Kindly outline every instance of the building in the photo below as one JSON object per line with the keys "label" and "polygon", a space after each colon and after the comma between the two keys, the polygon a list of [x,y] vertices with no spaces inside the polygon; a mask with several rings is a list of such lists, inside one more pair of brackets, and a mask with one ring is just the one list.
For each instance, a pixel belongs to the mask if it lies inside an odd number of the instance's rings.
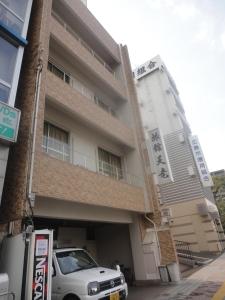
{"label": "building", "polygon": [[218,213],[211,190],[211,186],[213,185],[201,147],[197,137],[192,135],[190,127],[185,116],[185,112],[175,83],[160,57],[156,57],[135,69],[133,73],[135,78],[139,104],[146,139],[148,146],[148,152],[155,178],[155,183],[159,186],[159,191],[163,217],[161,222],[169,224],[175,240],[182,241],[190,243],[192,250],[196,252],[217,252],[223,250],[220,241],[223,237],[222,229]]}
{"label": "building", "polygon": [[19,122],[20,112],[14,108],[15,101],[20,72],[24,49],[27,44],[26,38],[32,4],[32,0],[26,0],[21,3],[14,1],[0,1],[0,77],[0,203],[3,189],[9,149],[10,144],[15,142],[16,140]]}
{"label": "building", "polygon": [[148,163],[143,158],[146,152],[143,148],[144,137],[139,114],[136,93],[126,46],[118,45],[80,0],[43,0],[33,2],[31,18],[28,35],[29,44],[25,51],[25,56],[16,105],[22,112],[18,142],[10,152],[10,159],[6,176],[1,215],[1,221],[6,224],[10,223],[10,233],[15,235],[25,229],[27,225],[34,225],[35,229],[47,228],[54,229],[55,243],[59,246],[71,246],[86,247],[101,264],[108,266],[120,263],[128,280],[142,281],[159,279],[158,265],[173,263],[176,270],[177,259],[171,234],[169,228],[161,225],[161,216],[157,193],[152,181]]}
{"label": "building", "polygon": [[214,187],[213,185],[212,189],[216,203],[217,202],[222,200],[223,202],[225,199],[225,171],[224,169],[220,169],[222,170],[219,170],[211,172],[211,176],[212,176],[214,183]]}

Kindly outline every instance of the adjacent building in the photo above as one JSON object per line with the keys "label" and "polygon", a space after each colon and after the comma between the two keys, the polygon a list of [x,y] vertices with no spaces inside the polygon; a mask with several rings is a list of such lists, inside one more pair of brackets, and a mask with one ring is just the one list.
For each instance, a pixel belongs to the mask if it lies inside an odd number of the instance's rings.
{"label": "adjacent building", "polygon": [[177,259],[169,227],[161,223],[161,213],[157,189],[154,185],[146,150],[143,130],[139,113],[136,93],[128,54],[126,46],[118,45],[80,0],[46,0],[34,1],[28,35],[29,44],[26,48],[16,105],[22,112],[18,143],[11,149],[5,184],[1,214],[1,223],[10,224],[8,232],[15,235],[31,224],[36,229],[46,228],[54,229],[55,243],[59,246],[74,246],[87,248],[101,265],[111,266],[118,262],[123,269],[127,279],[141,281],[146,280],[159,279],[158,265],[172,263],[176,268]]}
{"label": "adjacent building", "polygon": [[26,38],[32,4],[32,0],[16,1],[7,1],[1,0],[0,3],[0,76],[0,201],[1,203],[2,192],[4,184],[5,175],[8,158],[9,146],[12,143],[16,141],[20,116],[20,112],[16,109],[14,107],[16,95],[24,49],[27,44]]}
{"label": "adjacent building", "polygon": [[196,252],[217,252],[222,250],[223,233],[217,208],[211,190],[213,183],[197,136],[192,135],[178,91],[174,81],[160,57],[157,56],[135,69],[133,73],[136,83],[140,111],[148,149],[148,153],[155,179],[155,183],[159,188],[159,194],[162,211],[162,222],[169,225],[173,233],[174,239],[178,241],[182,241],[190,243],[192,250]]}

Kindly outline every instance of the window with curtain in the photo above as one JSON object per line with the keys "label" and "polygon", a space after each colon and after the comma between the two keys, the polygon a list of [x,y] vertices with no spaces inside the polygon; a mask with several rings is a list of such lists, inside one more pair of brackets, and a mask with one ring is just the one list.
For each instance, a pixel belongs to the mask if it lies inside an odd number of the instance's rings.
{"label": "window with curtain", "polygon": [[115,155],[101,148],[98,148],[99,166],[99,172],[105,175],[110,176],[118,180],[122,179],[123,177],[122,164],[121,157]]}
{"label": "window with curtain", "polygon": [[48,153],[50,155],[58,159],[69,161],[70,156],[69,145],[69,133],[54,125],[48,122],[44,122],[44,126],[43,141],[42,146],[44,151]]}

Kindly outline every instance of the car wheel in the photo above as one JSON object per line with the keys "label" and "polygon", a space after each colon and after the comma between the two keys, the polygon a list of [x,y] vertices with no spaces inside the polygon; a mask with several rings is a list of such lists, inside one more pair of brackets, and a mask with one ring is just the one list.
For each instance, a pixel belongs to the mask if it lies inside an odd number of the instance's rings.
{"label": "car wheel", "polygon": [[80,300],[80,298],[79,298],[75,295],[67,295],[66,298],[65,296],[63,300]]}

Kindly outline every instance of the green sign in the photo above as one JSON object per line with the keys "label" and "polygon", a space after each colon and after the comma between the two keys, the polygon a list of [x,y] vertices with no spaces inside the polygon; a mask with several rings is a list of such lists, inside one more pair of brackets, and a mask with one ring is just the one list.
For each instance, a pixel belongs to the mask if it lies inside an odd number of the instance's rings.
{"label": "green sign", "polygon": [[20,118],[20,110],[17,109],[6,104],[2,102],[0,102],[0,139],[7,141],[14,142],[16,142],[19,124]]}

